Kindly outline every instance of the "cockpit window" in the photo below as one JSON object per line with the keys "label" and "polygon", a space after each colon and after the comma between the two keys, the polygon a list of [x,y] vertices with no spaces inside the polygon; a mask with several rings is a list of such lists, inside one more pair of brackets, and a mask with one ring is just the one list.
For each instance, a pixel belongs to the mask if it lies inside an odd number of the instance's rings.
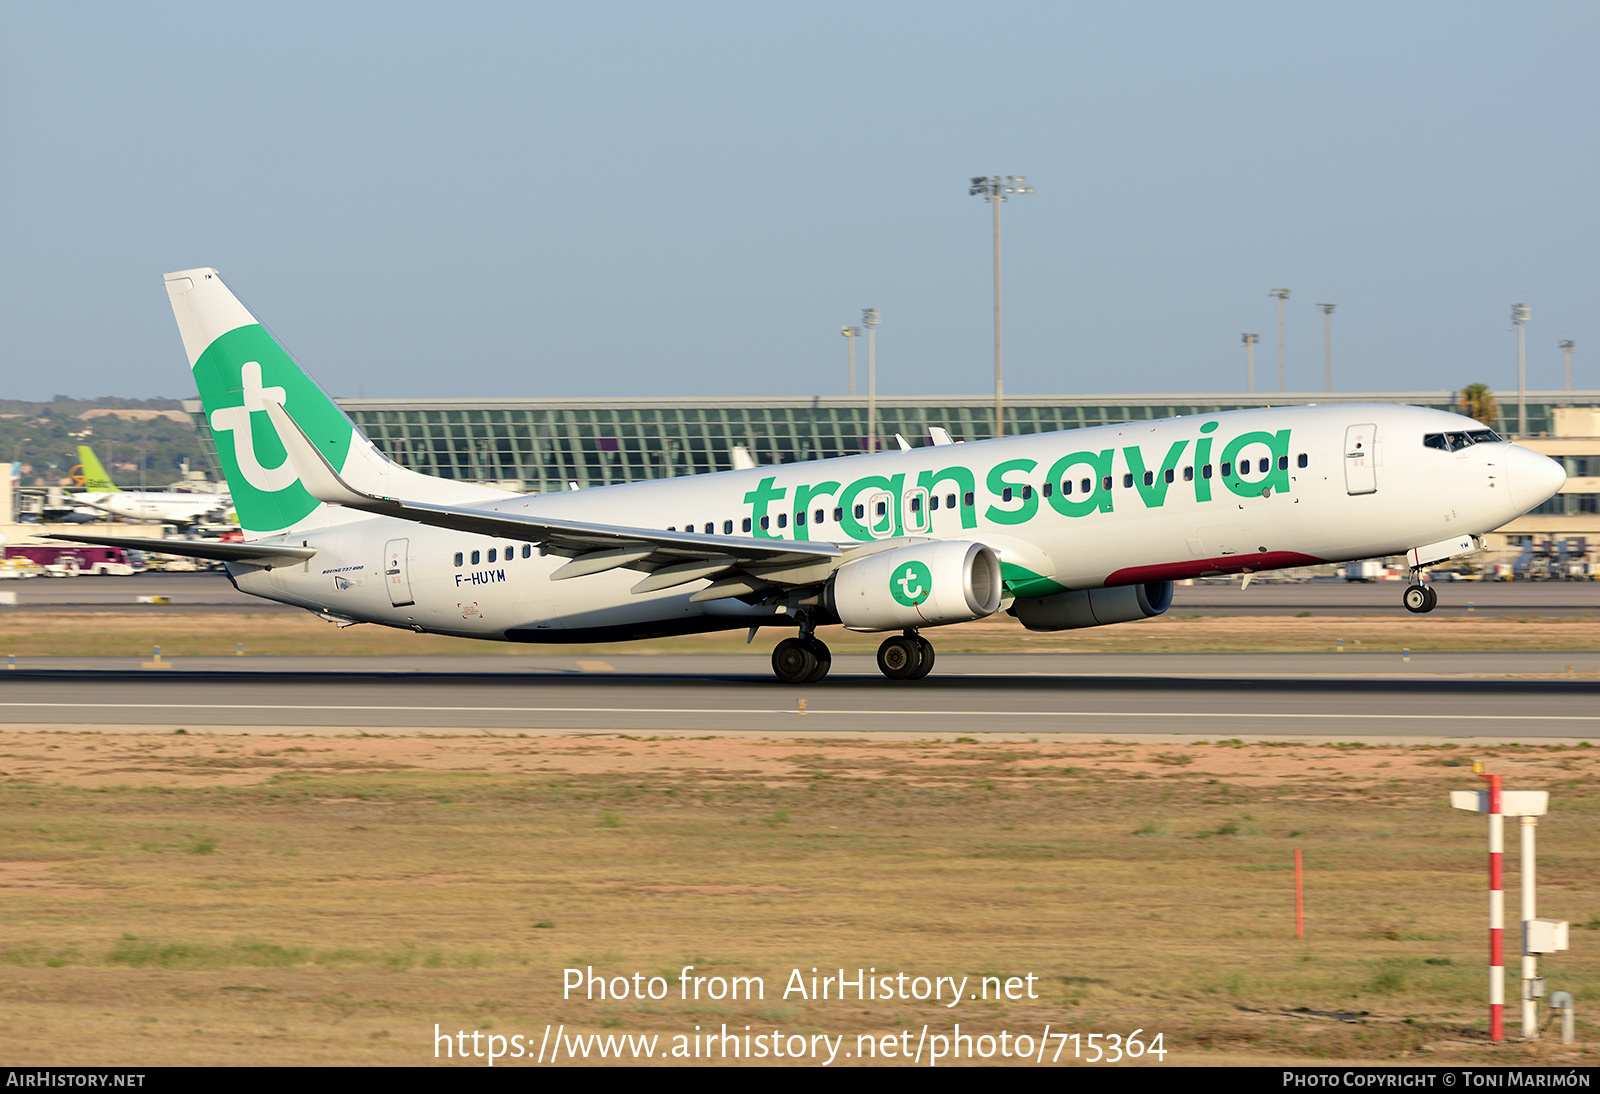
{"label": "cockpit window", "polygon": [[1423,437],[1423,446],[1444,451],[1458,451],[1479,443],[1495,443],[1504,440],[1491,430],[1483,430],[1428,434]]}

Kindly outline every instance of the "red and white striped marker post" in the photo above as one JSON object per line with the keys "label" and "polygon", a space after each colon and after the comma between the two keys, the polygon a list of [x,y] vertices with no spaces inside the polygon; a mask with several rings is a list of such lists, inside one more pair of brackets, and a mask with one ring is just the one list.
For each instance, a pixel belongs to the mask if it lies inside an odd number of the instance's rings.
{"label": "red and white striped marker post", "polygon": [[1489,993],[1490,1011],[1490,1035],[1492,1041],[1502,1041],[1504,1037],[1504,979],[1503,946],[1504,896],[1503,883],[1503,849],[1502,775],[1482,773],[1481,765],[1474,764],[1475,773],[1489,782],[1488,794],[1490,921],[1489,941],[1490,975]]}

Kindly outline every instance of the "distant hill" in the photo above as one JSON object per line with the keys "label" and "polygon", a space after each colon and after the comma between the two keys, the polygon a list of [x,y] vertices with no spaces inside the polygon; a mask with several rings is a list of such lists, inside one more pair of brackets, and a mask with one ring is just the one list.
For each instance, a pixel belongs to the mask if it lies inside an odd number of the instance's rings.
{"label": "distant hill", "polygon": [[69,478],[77,461],[76,445],[89,444],[111,471],[118,484],[128,489],[161,487],[178,480],[180,464],[186,459],[193,470],[208,470],[208,458],[190,420],[181,410],[180,400],[168,398],[137,399],[112,396],[86,399],[58,396],[48,402],[0,399],[0,461],[16,460],[28,468],[21,477],[24,486],[57,486]]}

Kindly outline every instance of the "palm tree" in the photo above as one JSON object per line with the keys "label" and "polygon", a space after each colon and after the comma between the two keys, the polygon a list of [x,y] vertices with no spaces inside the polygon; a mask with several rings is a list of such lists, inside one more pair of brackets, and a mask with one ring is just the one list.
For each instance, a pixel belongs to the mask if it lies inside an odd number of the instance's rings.
{"label": "palm tree", "polygon": [[1497,400],[1487,384],[1473,383],[1464,388],[1458,395],[1458,409],[1464,414],[1483,424],[1492,428],[1499,415]]}

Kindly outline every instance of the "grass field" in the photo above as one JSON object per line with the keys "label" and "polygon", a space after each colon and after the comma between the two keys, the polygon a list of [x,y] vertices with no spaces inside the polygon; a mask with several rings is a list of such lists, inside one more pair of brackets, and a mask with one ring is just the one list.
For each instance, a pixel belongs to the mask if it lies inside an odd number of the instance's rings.
{"label": "grass field", "polygon": [[[1572,950],[1546,962],[1551,985],[1580,999],[1580,1040],[1596,1041],[1593,1001],[1600,986],[1600,751],[1583,748],[1374,748],[1215,742],[1178,745],[1012,740],[637,739],[624,737],[322,738],[0,733],[0,898],[0,1002],[14,1064],[431,1063],[434,1026],[534,1038],[551,1022],[588,1032],[690,1034],[697,1025],[847,1036],[962,1024],[964,1032],[1162,1032],[1169,1062],[1414,1061],[1597,1063],[1600,1048],[1485,1044],[1484,820],[1448,808],[1447,791],[1475,787],[1468,760],[1486,760],[1520,788],[1549,787],[1554,808],[1539,828],[1541,913],[1574,921]],[[781,999],[789,972],[845,968],[963,977],[1034,975],[1038,999],[960,1004]],[[660,1002],[562,1000],[562,969],[593,966],[607,975],[662,975],[674,993]],[[675,976],[691,963],[699,976],[763,976],[762,1001],[680,1001]],[[1296,847],[1307,861],[1306,938],[1294,938],[1291,862]],[[1510,917],[1515,919],[1514,855],[1508,855]]]}
{"label": "grass field", "polygon": [[[341,656],[466,653],[553,654],[768,652],[784,632],[779,628],[765,629],[748,648],[743,630],[650,641],[583,645],[538,645],[451,638],[367,625],[341,629],[306,614],[262,613],[169,613],[153,606],[150,614],[11,612],[1,616],[0,656],[147,656],[157,644],[165,656],[230,656],[241,642],[247,655]],[[1140,622],[1056,633],[1032,633],[1007,617],[927,631],[941,652],[1090,652],[1329,651],[1342,639],[1347,650],[1592,650],[1600,647],[1600,618],[1590,616],[1534,617],[1414,617],[1394,616],[1280,616],[1232,617],[1168,615]],[[882,637],[829,627],[818,632],[836,653],[874,652]]]}

